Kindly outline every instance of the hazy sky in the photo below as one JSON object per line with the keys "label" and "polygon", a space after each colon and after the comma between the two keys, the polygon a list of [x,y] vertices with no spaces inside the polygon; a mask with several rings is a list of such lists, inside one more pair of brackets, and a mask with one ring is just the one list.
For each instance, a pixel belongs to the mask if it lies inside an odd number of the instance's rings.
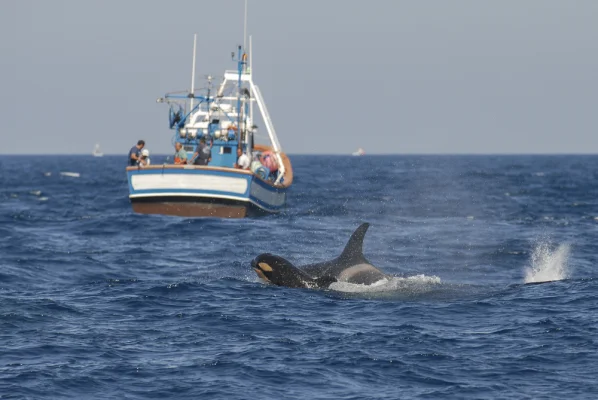
{"label": "hazy sky", "polygon": [[[248,31],[253,37],[254,80],[261,88],[283,148],[289,153],[349,153],[362,146],[369,153],[598,153],[598,1],[564,0],[436,1],[358,0],[249,0]],[[190,88],[193,33],[198,33],[198,83],[207,74],[220,75],[224,69],[234,69],[229,55],[243,40],[244,0],[192,1],[162,1],[0,0],[0,80],[2,91],[0,99],[0,153],[90,153],[96,141],[107,154],[125,154],[138,139],[144,138],[150,151],[170,154],[172,132],[167,127],[167,106],[154,101],[166,92]]]}

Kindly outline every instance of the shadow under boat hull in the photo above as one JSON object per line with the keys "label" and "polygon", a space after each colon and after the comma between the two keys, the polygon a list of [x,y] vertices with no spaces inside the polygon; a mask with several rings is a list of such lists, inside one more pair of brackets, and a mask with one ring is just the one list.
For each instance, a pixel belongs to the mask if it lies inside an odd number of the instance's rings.
{"label": "shadow under boat hull", "polygon": [[230,168],[187,165],[153,165],[144,168],[132,167],[127,168],[130,201],[134,212],[144,214],[155,214],[191,217],[241,218],[279,212],[283,210],[286,204],[286,193],[290,183],[278,185],[262,179],[249,171]]}

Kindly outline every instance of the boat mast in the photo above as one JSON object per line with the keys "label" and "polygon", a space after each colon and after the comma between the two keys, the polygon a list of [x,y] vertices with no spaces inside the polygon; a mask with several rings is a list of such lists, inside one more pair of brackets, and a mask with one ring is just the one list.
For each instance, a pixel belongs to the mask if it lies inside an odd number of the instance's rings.
{"label": "boat mast", "polygon": [[245,0],[244,22],[244,33],[243,50],[245,53],[246,47],[247,27],[247,13],[248,5],[247,0]]}
{"label": "boat mast", "polygon": [[[249,130],[247,124],[248,113],[247,112],[247,102],[249,102],[249,119],[253,122],[253,117],[252,100],[250,95],[249,99],[245,98],[245,103],[243,109],[244,129],[246,148],[246,152],[250,155],[253,146],[252,142],[249,138]],[[243,68],[245,73],[250,74],[251,72],[251,67],[247,63],[247,24],[248,4],[248,0],[245,0],[244,15],[244,29],[243,52],[243,60],[245,64]],[[242,134],[240,123],[238,127],[239,131],[239,147],[242,143]],[[248,41],[250,41],[249,46],[249,62],[251,62],[251,35]],[[241,75],[239,75],[239,86],[241,82]],[[238,90],[241,90],[240,86]]]}
{"label": "boat mast", "polygon": [[[241,55],[241,47],[239,44],[238,49],[238,81],[237,104],[237,126],[239,137],[241,134],[241,105],[242,85],[242,81],[243,65],[245,64],[246,54]],[[240,144],[240,138],[239,141]]]}
{"label": "boat mast", "polygon": [[194,84],[195,78],[196,56],[196,44],[197,34],[194,34],[193,54],[192,67],[191,87],[190,98],[191,96],[190,104],[190,108],[189,112],[193,111],[194,103]]}
{"label": "boat mast", "polygon": [[207,113],[208,127],[207,132],[208,136],[211,136],[210,128],[211,126],[211,122],[210,109],[211,111],[210,102],[210,95],[212,83],[212,76],[208,74],[207,81],[208,79],[207,97],[206,101],[207,105]]}
{"label": "boat mast", "polygon": [[239,146],[241,145],[241,138],[242,134],[241,125],[241,116],[242,112],[241,97],[243,92],[242,81],[242,76],[244,68],[247,58],[247,54],[245,54],[245,50],[243,50],[243,55],[241,55],[241,46],[239,46],[237,56],[237,72],[239,76],[237,84],[239,88],[237,92],[237,133],[239,137],[237,141]]}

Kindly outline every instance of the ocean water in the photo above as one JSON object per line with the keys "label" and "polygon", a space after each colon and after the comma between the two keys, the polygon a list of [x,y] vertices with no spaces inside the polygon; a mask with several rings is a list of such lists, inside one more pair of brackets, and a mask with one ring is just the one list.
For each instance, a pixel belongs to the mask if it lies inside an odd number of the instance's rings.
{"label": "ocean water", "polygon": [[[0,399],[347,399],[450,398],[595,399],[598,395],[598,156],[292,156],[296,179],[283,214],[240,220],[196,219],[132,214],[124,169],[125,157],[57,156],[38,157],[2,156],[0,160]],[[300,265],[336,257],[361,221],[371,224],[364,243],[365,257],[394,278],[369,286],[334,283],[328,291],[274,287],[258,280],[249,262],[261,252],[274,252]]]}

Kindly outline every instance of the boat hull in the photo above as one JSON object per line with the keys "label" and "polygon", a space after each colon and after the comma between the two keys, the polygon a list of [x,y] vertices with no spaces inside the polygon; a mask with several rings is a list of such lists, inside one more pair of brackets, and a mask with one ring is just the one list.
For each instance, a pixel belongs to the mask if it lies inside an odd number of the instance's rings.
{"label": "boat hull", "polygon": [[193,217],[242,218],[267,213],[278,213],[285,207],[287,187],[265,181],[248,171],[229,168],[190,166],[163,165],[144,168],[128,167],[127,172],[129,187],[129,196],[134,212],[145,214],[156,214]]}
{"label": "boat hull", "polygon": [[243,218],[264,213],[261,209],[252,206],[246,202],[234,202],[221,199],[189,198],[184,198],[168,197],[170,198],[133,199],[131,200],[133,211],[142,214],[155,214],[186,217],[204,217],[227,218]]}

